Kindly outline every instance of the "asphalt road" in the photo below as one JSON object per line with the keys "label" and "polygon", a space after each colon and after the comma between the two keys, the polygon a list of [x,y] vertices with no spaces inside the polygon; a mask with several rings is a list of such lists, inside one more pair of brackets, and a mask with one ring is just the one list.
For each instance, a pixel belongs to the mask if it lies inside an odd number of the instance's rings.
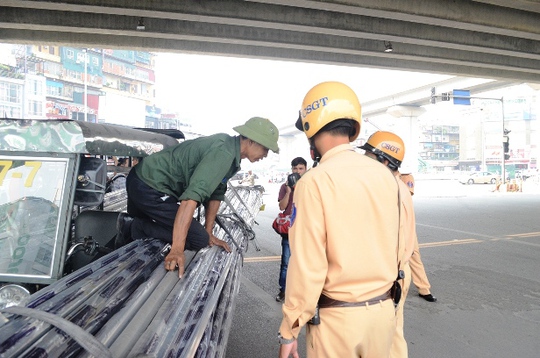
{"label": "asphalt road", "polygon": [[[498,357],[539,357],[540,346],[540,189],[531,184],[519,193],[492,192],[493,185],[462,185],[453,180],[417,180],[414,199],[418,234],[423,261],[432,286],[432,292],[439,300],[435,303],[429,303],[418,297],[416,287],[411,287],[405,307],[405,334],[409,348],[409,356],[413,358]],[[278,185],[268,184],[265,197],[266,210],[259,213],[255,230],[260,251],[256,250],[253,241],[246,255],[241,286],[236,305],[226,353],[226,358],[263,357],[278,357],[277,331],[281,320],[281,306],[274,298],[278,291],[279,256],[281,251],[280,238],[270,227],[273,219],[277,214],[277,195]],[[301,356],[305,357],[305,342],[302,336],[300,342]]]}

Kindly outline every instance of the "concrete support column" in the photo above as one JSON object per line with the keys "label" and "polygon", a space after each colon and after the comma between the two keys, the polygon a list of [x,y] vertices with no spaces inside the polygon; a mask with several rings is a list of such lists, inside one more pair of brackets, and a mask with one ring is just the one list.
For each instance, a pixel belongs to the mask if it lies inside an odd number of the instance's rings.
{"label": "concrete support column", "polygon": [[279,161],[280,167],[289,168],[291,160],[297,157],[302,157],[306,160],[308,164],[308,168],[312,166],[313,162],[310,155],[309,147],[309,143],[307,139],[304,134],[302,134],[295,136],[291,135],[285,136],[280,136],[278,144],[280,148]]}
{"label": "concrete support column", "polygon": [[418,117],[426,111],[424,107],[415,106],[397,105],[388,108],[387,113],[399,119],[394,126],[394,133],[398,135],[403,139],[405,146],[405,156],[399,172],[406,173],[418,173],[419,145],[419,138]]}

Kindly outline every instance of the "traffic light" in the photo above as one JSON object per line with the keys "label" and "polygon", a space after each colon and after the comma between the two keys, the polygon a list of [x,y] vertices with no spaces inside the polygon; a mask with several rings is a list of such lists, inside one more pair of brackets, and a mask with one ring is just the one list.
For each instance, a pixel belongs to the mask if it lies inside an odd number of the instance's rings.
{"label": "traffic light", "polygon": [[436,104],[436,89],[437,88],[433,87],[431,89],[431,101],[430,99],[431,104]]}
{"label": "traffic light", "polygon": [[504,158],[505,160],[509,160],[510,159],[510,155],[508,154],[504,154]]}
{"label": "traffic light", "polygon": [[508,153],[509,151],[509,142],[507,141],[505,142],[503,142],[504,153]]}

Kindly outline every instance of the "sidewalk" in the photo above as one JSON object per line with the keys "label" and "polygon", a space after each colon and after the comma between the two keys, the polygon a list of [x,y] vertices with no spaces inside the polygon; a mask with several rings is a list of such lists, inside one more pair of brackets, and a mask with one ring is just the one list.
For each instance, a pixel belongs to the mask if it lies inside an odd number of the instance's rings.
{"label": "sidewalk", "polygon": [[[517,182],[520,187],[520,188],[517,192],[525,193],[530,194],[540,194],[540,182],[533,180],[528,180],[526,181],[521,181]],[[505,192],[512,193],[508,191],[508,183],[505,185],[501,185],[500,190],[500,192]]]}

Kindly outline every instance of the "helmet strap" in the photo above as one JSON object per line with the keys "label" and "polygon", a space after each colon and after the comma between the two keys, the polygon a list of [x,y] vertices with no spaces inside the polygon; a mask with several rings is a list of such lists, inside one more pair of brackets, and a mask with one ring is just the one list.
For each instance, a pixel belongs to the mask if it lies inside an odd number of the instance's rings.
{"label": "helmet strap", "polygon": [[391,161],[389,161],[388,167],[393,171],[397,171],[399,168],[399,166],[395,163]]}
{"label": "helmet strap", "polygon": [[[377,160],[381,163],[386,165],[390,170],[394,171],[398,170],[400,164],[401,163],[396,161],[395,159],[390,157],[383,152],[378,149],[372,147],[371,152],[376,155]],[[385,164],[385,161],[388,161],[388,164]]]}
{"label": "helmet strap", "polygon": [[314,163],[312,167],[316,167],[318,165],[321,158],[321,155],[316,148],[314,142],[313,138],[311,138],[309,139],[310,147],[310,154],[313,161],[314,159]]}
{"label": "helmet strap", "polygon": [[386,159],[383,155],[377,154],[376,155],[377,159],[380,163],[384,164],[384,163]]}
{"label": "helmet strap", "polygon": [[394,162],[395,161],[390,159],[386,156],[382,156],[384,155],[377,154],[377,160],[383,164],[385,164],[385,160],[386,161],[389,163],[385,165],[391,170],[394,171],[398,170],[399,166]]}

